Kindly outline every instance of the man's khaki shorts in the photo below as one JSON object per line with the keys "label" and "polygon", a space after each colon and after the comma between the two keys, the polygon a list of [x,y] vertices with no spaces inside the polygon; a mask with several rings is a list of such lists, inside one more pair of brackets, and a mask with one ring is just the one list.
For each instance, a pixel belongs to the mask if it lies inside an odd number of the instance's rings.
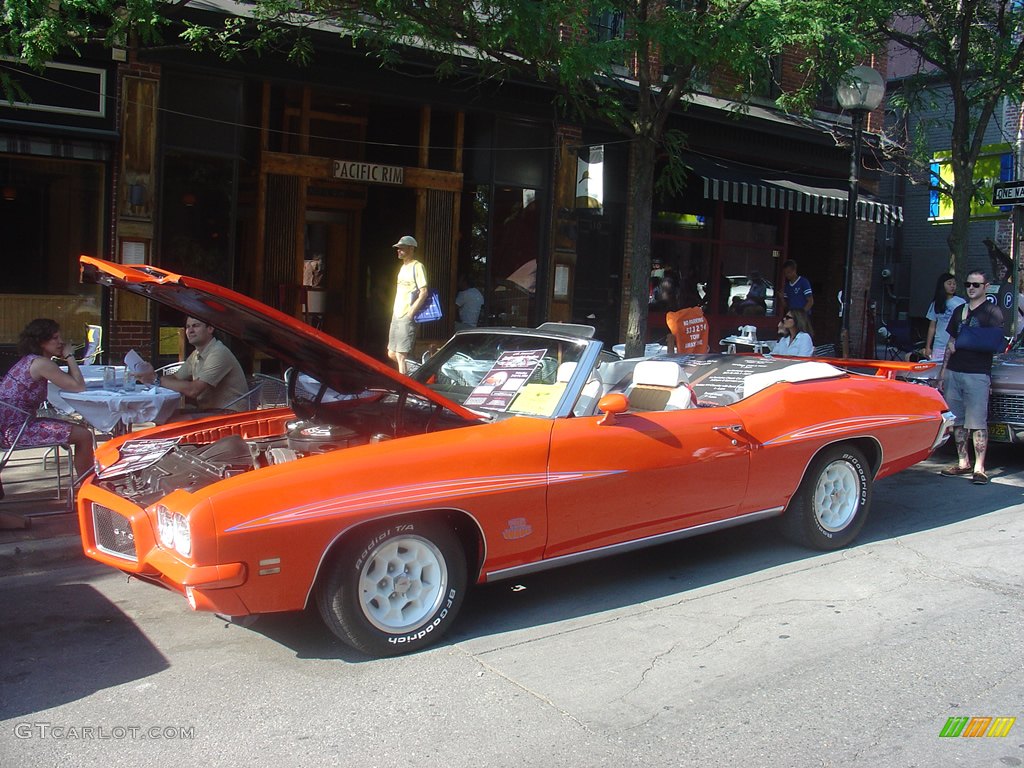
{"label": "man's khaki shorts", "polygon": [[416,333],[416,327],[414,322],[409,316],[397,319],[393,319],[390,326],[388,346],[388,351],[408,355],[413,349]]}
{"label": "man's khaki shorts", "polygon": [[969,430],[987,430],[988,406],[991,379],[989,375],[978,373],[965,373],[954,371],[947,371],[942,394],[955,417],[954,426],[964,427]]}

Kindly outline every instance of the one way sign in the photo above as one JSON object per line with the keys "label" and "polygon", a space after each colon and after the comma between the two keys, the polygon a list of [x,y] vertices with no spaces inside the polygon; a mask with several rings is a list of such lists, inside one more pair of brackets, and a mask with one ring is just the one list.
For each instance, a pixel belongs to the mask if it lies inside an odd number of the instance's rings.
{"label": "one way sign", "polygon": [[993,205],[997,206],[1020,205],[1024,204],[1024,181],[1016,181],[1010,182],[998,183],[994,185]]}

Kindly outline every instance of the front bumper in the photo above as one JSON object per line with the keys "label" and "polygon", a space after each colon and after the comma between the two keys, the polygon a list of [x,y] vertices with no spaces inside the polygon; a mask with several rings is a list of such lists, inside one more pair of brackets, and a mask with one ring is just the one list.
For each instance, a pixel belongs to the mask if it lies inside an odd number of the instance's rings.
{"label": "front bumper", "polygon": [[77,500],[78,513],[84,551],[88,557],[149,582],[165,587],[186,596],[194,609],[234,615],[245,615],[249,613],[236,590],[246,582],[248,571],[246,564],[241,562],[206,564],[194,563],[159,545],[151,519],[144,509],[87,481],[81,488]]}
{"label": "front bumper", "polygon": [[1003,393],[991,392],[989,402],[989,439],[994,442],[1013,443],[1024,443],[1024,393]]}

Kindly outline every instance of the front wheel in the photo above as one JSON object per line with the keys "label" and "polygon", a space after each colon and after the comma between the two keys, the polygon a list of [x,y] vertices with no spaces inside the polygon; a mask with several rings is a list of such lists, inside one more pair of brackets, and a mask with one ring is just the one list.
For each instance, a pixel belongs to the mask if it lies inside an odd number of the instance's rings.
{"label": "front wheel", "polygon": [[392,656],[421,649],[437,641],[454,621],[467,587],[466,560],[460,542],[448,527],[432,521],[407,520],[363,528],[344,548],[317,592],[318,607],[325,624],[343,641],[371,656]]}
{"label": "front wheel", "polygon": [[820,550],[834,550],[846,546],[858,535],[866,520],[871,502],[872,482],[869,466],[862,452],[852,446],[836,446],[824,450],[812,461],[801,484],[782,517],[782,529],[786,536],[797,543]]}

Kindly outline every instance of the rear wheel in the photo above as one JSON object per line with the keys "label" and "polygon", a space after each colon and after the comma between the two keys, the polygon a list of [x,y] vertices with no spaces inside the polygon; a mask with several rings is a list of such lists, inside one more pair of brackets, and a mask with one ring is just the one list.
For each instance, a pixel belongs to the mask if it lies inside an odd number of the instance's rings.
{"label": "rear wheel", "polygon": [[862,452],[851,446],[836,446],[824,450],[813,460],[797,492],[792,498],[782,519],[782,531],[795,542],[815,549],[832,550],[846,546],[858,535],[866,520],[871,502],[872,484],[870,469]]}
{"label": "rear wheel", "polygon": [[389,656],[418,650],[437,641],[452,624],[460,606],[466,589],[466,560],[460,542],[449,528],[437,522],[413,520],[383,524],[362,529],[345,547],[318,590],[317,604],[325,623],[343,641],[372,656]]}

